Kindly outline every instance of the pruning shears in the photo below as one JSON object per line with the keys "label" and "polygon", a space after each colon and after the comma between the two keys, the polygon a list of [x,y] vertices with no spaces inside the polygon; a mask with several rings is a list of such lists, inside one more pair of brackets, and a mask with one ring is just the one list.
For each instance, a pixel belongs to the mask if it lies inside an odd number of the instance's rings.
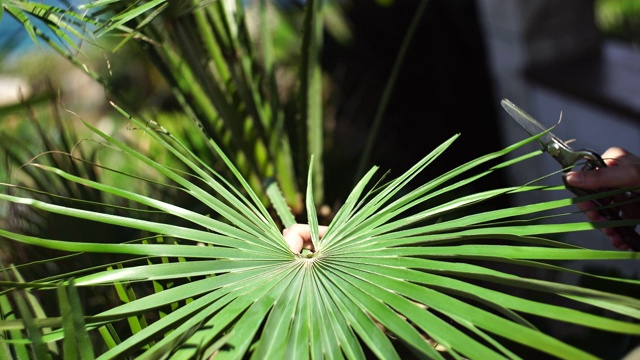
{"label": "pruning shears", "polygon": [[[570,171],[580,162],[585,162],[580,171],[589,171],[601,168],[608,167],[599,154],[590,150],[575,150],[570,147],[564,142],[550,132],[541,124],[531,116],[507,99],[502,99],[501,104],[508,114],[532,136],[546,133],[537,139],[538,143],[542,146],[543,150],[553,157],[562,167],[564,174]],[[606,202],[602,199],[595,199],[590,201],[592,202],[600,214],[610,220],[622,220],[621,212],[613,200]],[[620,235],[627,246],[634,251],[640,251],[640,235],[635,231],[635,227],[631,226],[625,226],[613,229]],[[594,194],[598,192],[580,189],[568,185],[563,174],[562,178],[568,190],[579,196]],[[632,197],[634,193],[628,192],[624,194],[628,198]]]}

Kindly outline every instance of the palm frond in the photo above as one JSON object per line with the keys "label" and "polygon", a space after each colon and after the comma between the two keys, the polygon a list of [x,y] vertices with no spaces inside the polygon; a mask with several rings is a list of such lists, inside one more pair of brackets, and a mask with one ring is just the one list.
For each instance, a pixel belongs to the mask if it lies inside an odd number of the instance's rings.
{"label": "palm frond", "polygon": [[[153,198],[69,174],[62,170],[39,164],[38,168],[91,188],[127,199],[185,219],[203,230],[53,205],[40,201],[1,194],[1,199],[67,215],[149,231],[178,242],[104,244],[82,243],[32,237],[1,230],[0,235],[21,242],[64,250],[128,254],[149,259],[144,263],[123,263],[117,267],[74,277],[73,286],[80,287],[146,283],[175,283],[140,298],[128,296],[123,304],[84,318],[89,332],[109,333],[108,325],[154,313],[152,322],[130,322],[131,336],[116,340],[111,335],[107,339],[112,347],[100,357],[107,358],[136,354],[142,358],[162,356],[188,357],[299,356],[303,358],[343,357],[364,358],[371,354],[380,358],[400,358],[412,353],[419,357],[516,358],[528,353],[523,347],[562,358],[593,358],[586,352],[549,335],[536,326],[541,318],[621,334],[640,335],[640,325],[634,322],[640,315],[640,299],[523,275],[500,268],[502,263],[512,263],[525,268],[544,268],[558,273],[575,271],[549,262],[561,260],[634,260],[637,254],[629,252],[588,250],[544,238],[548,234],[592,230],[590,222],[542,224],[537,220],[544,212],[569,207],[581,199],[569,199],[485,212],[440,222],[436,218],[454,210],[515,192],[544,191],[542,187],[530,186],[501,189],[463,197],[420,212],[410,213],[411,209],[424,201],[466,185],[486,173],[519,164],[513,161],[494,164],[474,174],[473,170],[484,167],[536,139],[532,138],[457,167],[431,182],[404,193],[400,191],[420,172],[456,141],[454,136],[397,179],[374,186],[375,168],[364,177],[329,226],[324,238],[317,237],[312,190],[307,191],[309,220],[315,237],[315,248],[312,254],[296,255],[287,248],[279,228],[258,199],[228,158],[226,164],[238,177],[231,183],[183,152],[181,143],[160,126],[144,126],[147,122],[128,117],[177,156],[211,188],[207,192],[167,167],[150,159],[92,127],[105,141],[176,182],[186,192],[208,205],[212,216],[205,216]],[[511,295],[494,287],[529,290],[564,302],[548,301]],[[69,336],[63,319],[61,329],[42,335],[43,343],[56,342]],[[579,308],[583,306],[612,309],[625,318],[618,320]],[[636,287],[639,281],[608,277],[606,281]],[[309,170],[308,188],[313,186],[313,168]],[[25,318],[22,325],[33,329],[34,323]],[[602,226],[622,225],[616,221]],[[526,162],[530,154],[518,158]],[[240,180],[242,192],[235,190]]]}

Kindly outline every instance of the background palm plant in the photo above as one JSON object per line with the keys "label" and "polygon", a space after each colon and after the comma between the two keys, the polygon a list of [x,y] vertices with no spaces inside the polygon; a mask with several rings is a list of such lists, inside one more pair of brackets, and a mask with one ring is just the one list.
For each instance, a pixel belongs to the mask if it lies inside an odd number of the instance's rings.
{"label": "background palm plant", "polygon": [[[89,6],[106,11],[87,17],[33,3],[4,1],[2,6],[17,19],[26,12],[49,20],[54,30],[77,26],[74,35],[84,38],[120,31],[125,41],[143,43],[179,101],[181,114],[173,119],[145,109],[132,108],[106,78],[87,70],[109,89],[113,107],[163,150],[143,151],[86,123],[116,157],[101,160],[100,179],[49,163],[31,163],[31,168],[79,187],[122,200],[124,213],[109,213],[22,195],[2,194],[4,200],[50,213],[133,229],[138,239],[110,244],[30,235],[4,229],[0,235],[22,243],[66,251],[126,255],[105,265],[88,266],[60,275],[25,281],[19,274],[41,263],[6,269],[0,328],[5,331],[4,354],[60,354],[87,357],[215,357],[298,358],[431,357],[507,358],[544,353],[567,358],[587,358],[591,355],[546,333],[544,324],[551,320],[637,337],[638,300],[620,294],[564,284],[536,276],[539,269],[548,274],[575,272],[555,262],[562,260],[635,259],[634,253],[587,250],[570,246],[543,235],[593,229],[590,223],[561,222],[563,213],[554,216],[560,223],[547,224],[538,218],[553,210],[572,211],[574,199],[487,211],[475,206],[517,192],[544,190],[534,186],[502,188],[462,195],[462,189],[506,166],[514,166],[539,153],[525,154],[514,161],[502,162],[503,155],[518,150],[532,139],[475,159],[422,184],[411,181],[457,139],[454,135],[399,178],[390,180],[376,175],[376,167],[363,174],[331,221],[328,233],[319,239],[317,205],[322,202],[321,164],[317,126],[321,126],[320,83],[317,54],[320,44],[321,2],[306,2],[299,66],[302,98],[292,114],[276,90],[277,80],[267,55],[259,62],[246,23],[244,5],[233,2],[170,3],[161,1],[137,2],[132,6],[99,1]],[[296,219],[311,224],[315,252],[292,254],[281,236],[282,227],[290,226]],[[81,314],[77,289],[91,291],[103,287],[115,289],[122,303],[103,310]],[[185,195],[193,201],[181,203],[159,191],[139,192],[134,180]],[[59,312],[46,314],[35,299],[59,298]],[[638,284],[636,280],[581,274],[634,289]],[[188,42],[191,37],[216,42],[201,49]],[[282,189],[263,186],[263,179],[275,176]],[[308,138],[310,151],[287,140]],[[194,121],[203,127],[209,139],[190,126]],[[622,316],[597,315],[600,308]],[[91,206],[106,202],[101,197],[93,197]],[[108,177],[115,172],[129,181]],[[297,197],[304,188],[304,207]],[[512,296],[514,289],[530,289]],[[136,169],[146,169],[144,179]],[[17,309],[21,317],[9,315]]]}

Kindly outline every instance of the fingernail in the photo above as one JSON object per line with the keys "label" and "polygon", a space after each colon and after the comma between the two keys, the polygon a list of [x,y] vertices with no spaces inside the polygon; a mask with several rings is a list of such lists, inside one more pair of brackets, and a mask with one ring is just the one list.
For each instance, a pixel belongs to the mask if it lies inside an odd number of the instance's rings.
{"label": "fingernail", "polygon": [[582,182],[582,177],[580,173],[574,172],[570,172],[565,175],[566,182],[572,185],[576,186],[581,184]]}

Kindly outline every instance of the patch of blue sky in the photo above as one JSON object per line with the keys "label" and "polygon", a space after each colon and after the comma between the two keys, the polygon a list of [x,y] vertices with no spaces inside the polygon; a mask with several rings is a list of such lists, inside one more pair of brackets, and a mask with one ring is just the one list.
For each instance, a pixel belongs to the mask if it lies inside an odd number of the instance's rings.
{"label": "patch of blue sky", "polygon": [[[38,39],[35,43],[25,28],[19,21],[5,10],[0,22],[0,61],[4,62],[13,60],[28,52],[36,50],[39,51],[52,51],[43,39]],[[48,37],[53,41],[66,47],[69,47],[50,30],[44,22],[29,14],[29,19],[33,25],[43,32]],[[40,3],[57,7],[61,9],[77,9],[76,6],[87,1],[81,1],[77,0],[71,1],[67,0],[45,1],[38,1]],[[73,35],[68,37],[74,39]]]}

